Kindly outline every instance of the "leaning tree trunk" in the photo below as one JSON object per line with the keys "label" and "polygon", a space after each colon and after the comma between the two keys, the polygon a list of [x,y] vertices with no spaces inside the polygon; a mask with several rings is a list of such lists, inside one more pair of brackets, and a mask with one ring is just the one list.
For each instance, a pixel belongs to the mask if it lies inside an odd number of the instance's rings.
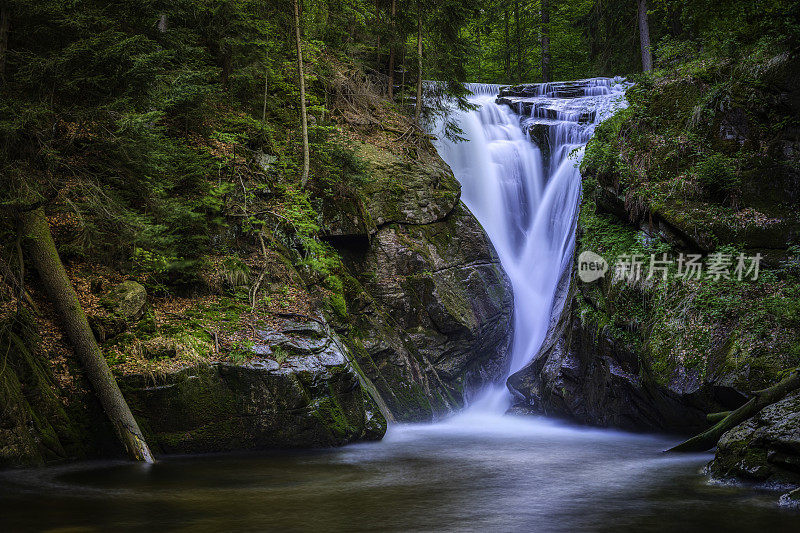
{"label": "leaning tree trunk", "polygon": [[550,45],[549,22],[549,9],[548,0],[541,0],[540,10],[541,24],[541,44],[542,62],[541,69],[542,81],[545,83],[550,82],[550,69],[551,65]]}
{"label": "leaning tree trunk", "polygon": [[418,16],[417,49],[418,69],[418,73],[415,108],[415,122],[418,128],[420,125],[420,117],[422,105],[423,72],[422,47],[422,13],[420,4],[418,0]]}
{"label": "leaning tree trunk", "polygon": [[668,450],[670,452],[698,452],[708,450],[715,446],[722,435],[729,430],[753,416],[766,407],[780,400],[788,394],[800,387],[800,368],[791,371],[790,375],[774,386],[755,392],[753,397],[741,407],[729,413],[720,413],[711,415],[711,420],[722,417],[712,428]]}
{"label": "leaning tree trunk", "polygon": [[640,36],[642,60],[642,67],[644,72],[652,71],[652,60],[649,27],[647,16],[647,0],[638,0],[638,20]]}
{"label": "leaning tree trunk", "polygon": [[6,6],[0,7],[0,80],[2,80],[4,76],[8,43],[8,36],[10,28],[10,10]]}
{"label": "leaning tree trunk", "polygon": [[305,187],[309,177],[309,146],[307,124],[307,118],[305,88],[303,61],[298,0],[293,0],[294,20],[294,24],[297,53],[297,62],[299,79],[300,97],[300,108],[303,149],[303,168],[301,178],[301,186]]}
{"label": "leaning tree trunk", "polygon": [[24,241],[28,258],[38,272],[43,286],[59,316],[63,327],[105,412],[112,424],[120,440],[132,459],[148,462],[154,461],[140,429],[127,404],[96,342],[79,301],[57,252],[43,209],[41,208],[22,213],[19,217],[19,231]]}
{"label": "leaning tree trunk", "polygon": [[389,54],[388,77],[388,99],[393,102],[394,99],[395,67],[395,54],[396,32],[396,0],[391,0],[390,31]]}

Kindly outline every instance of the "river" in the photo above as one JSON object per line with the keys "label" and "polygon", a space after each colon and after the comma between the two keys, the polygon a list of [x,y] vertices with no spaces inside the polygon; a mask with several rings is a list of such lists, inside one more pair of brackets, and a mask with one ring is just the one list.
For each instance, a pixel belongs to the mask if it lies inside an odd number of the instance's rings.
{"label": "river", "polygon": [[800,531],[800,514],[776,508],[777,495],[741,487],[711,484],[698,472],[711,455],[665,455],[660,451],[675,441],[666,438],[567,426],[545,419],[469,415],[438,424],[393,425],[382,442],[351,445],[343,448],[305,451],[266,451],[237,455],[162,457],[154,466],[127,462],[96,462],[0,473],[0,530],[7,531],[331,531],[527,531],[539,532],[614,531],[700,531]]}

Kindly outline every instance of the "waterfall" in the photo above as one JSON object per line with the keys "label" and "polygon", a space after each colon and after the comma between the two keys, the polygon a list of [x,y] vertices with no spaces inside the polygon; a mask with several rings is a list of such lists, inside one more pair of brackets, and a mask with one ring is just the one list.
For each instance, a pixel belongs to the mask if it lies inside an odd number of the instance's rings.
{"label": "waterfall", "polygon": [[[581,186],[578,168],[584,147],[598,123],[624,104],[624,91],[629,84],[618,78],[597,78],[585,80],[519,86],[510,88],[487,84],[466,84],[471,93],[470,102],[480,107],[473,111],[455,111],[451,117],[458,122],[465,140],[457,143],[437,134],[437,149],[462,185],[462,199],[486,230],[512,283],[515,307],[513,339],[508,376],[523,368],[537,352],[544,340],[551,320],[565,303],[555,297],[562,273],[571,266]],[[510,395],[504,382],[489,387],[470,405],[469,412],[502,413],[510,406]]]}

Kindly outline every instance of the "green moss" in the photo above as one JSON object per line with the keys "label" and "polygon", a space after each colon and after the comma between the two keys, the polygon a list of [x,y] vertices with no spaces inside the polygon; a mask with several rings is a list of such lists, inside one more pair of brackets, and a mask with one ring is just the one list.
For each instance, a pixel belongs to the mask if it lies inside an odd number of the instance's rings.
{"label": "green moss", "polygon": [[[37,464],[55,460],[62,460],[71,456],[85,456],[88,446],[81,430],[82,421],[68,414],[62,403],[63,393],[56,384],[47,364],[38,351],[38,338],[32,318],[27,312],[14,314],[0,322],[0,403],[3,413],[3,422],[0,426],[0,466],[15,466]],[[87,409],[83,409],[83,416],[88,417]]]}

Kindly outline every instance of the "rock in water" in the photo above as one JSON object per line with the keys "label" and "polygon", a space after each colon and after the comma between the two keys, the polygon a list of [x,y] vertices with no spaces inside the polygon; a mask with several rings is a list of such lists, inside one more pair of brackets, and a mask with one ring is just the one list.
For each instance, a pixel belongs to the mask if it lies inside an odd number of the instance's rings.
{"label": "rock in water", "polygon": [[795,392],[782,400],[765,408],[755,416],[730,430],[722,436],[718,444],[714,460],[709,465],[709,472],[716,477],[745,479],[750,481],[767,482],[774,484],[791,484],[800,486],[800,392]]}

